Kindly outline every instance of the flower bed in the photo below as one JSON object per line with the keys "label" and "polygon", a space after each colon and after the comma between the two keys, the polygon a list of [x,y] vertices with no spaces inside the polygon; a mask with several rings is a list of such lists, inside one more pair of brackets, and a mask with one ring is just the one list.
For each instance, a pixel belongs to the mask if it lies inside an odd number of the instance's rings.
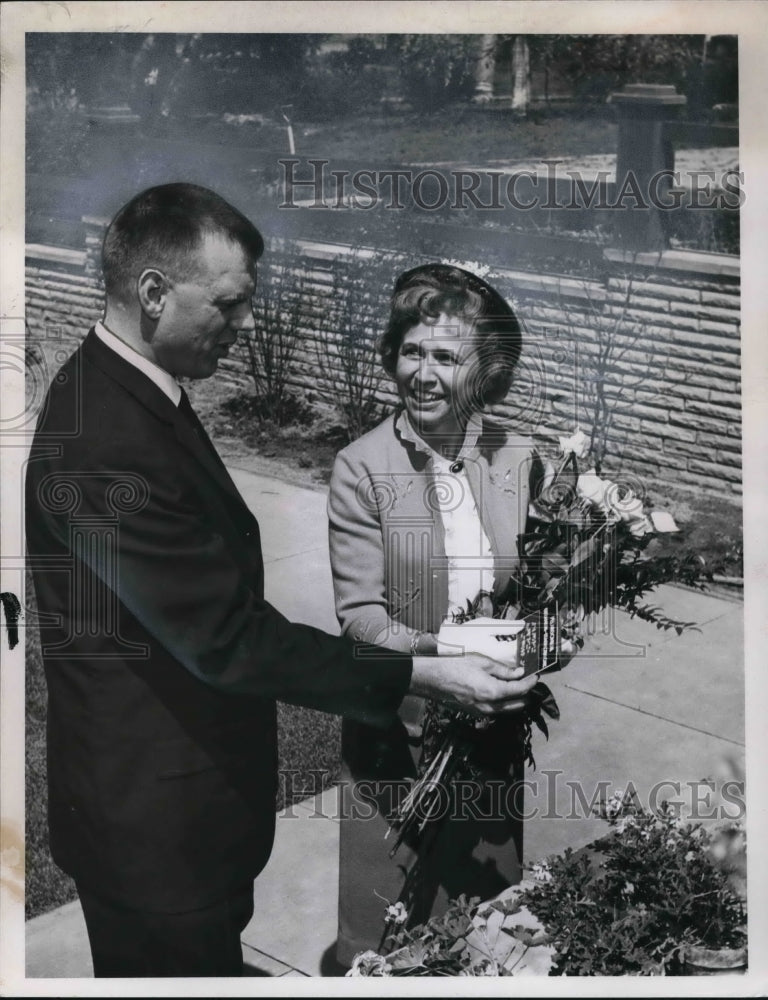
{"label": "flower bed", "polygon": [[743,826],[737,824],[711,829],[683,822],[665,802],[657,812],[647,812],[619,792],[602,805],[602,814],[612,830],[580,851],[567,851],[533,866],[531,877],[486,904],[460,897],[443,916],[411,930],[395,923],[386,953],[364,952],[356,957],[350,976],[499,975],[648,976],[697,974],[694,965],[704,950],[710,971],[743,971],[746,967],[746,905],[733,880],[743,868],[745,845]]}

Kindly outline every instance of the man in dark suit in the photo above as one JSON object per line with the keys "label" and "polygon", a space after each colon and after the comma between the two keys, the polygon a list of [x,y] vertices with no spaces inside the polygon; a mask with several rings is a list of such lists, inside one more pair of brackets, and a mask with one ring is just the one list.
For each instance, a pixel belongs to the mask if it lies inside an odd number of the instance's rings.
{"label": "man in dark suit", "polygon": [[81,898],[97,976],[240,975],[242,965],[239,937],[253,909],[253,880],[269,858],[274,831],[276,772],[275,698],[343,715],[383,727],[397,725],[396,710],[406,692],[449,700],[477,712],[515,710],[534,680],[516,680],[520,671],[477,656],[436,659],[399,655],[289,622],[265,601],[259,529],[175,379],[210,377],[239,334],[253,329],[251,301],[263,239],[250,221],[214,193],[193,185],[172,183],[140,193],[119,212],[107,231],[103,251],[106,314],[54,378],[37,427],[27,473],[26,532],[40,615],[41,641],[49,695],[48,734],[49,818],[52,856],[74,878]]}

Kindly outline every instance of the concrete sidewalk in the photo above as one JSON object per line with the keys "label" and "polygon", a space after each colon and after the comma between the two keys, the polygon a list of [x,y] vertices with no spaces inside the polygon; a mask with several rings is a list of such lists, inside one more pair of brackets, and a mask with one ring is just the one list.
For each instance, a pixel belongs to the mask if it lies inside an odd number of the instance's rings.
{"label": "concrete sidewalk", "polygon": [[[652,598],[671,617],[697,622],[702,631],[675,635],[619,613],[606,619],[601,630],[564,671],[545,678],[560,705],[561,719],[551,723],[549,742],[539,733],[533,738],[537,769],[527,774],[524,858],[526,865],[547,854],[582,845],[606,828],[585,807],[603,782],[609,792],[632,784],[643,802],[656,786],[662,798],[687,802],[698,797],[704,812],[711,812],[706,789],[696,782],[721,775],[725,767],[744,768],[743,607],[738,603],[672,587],[661,587]],[[310,800],[278,816],[274,853],[255,885],[255,913],[243,936],[244,957],[250,976],[318,976],[324,952],[335,942],[339,822],[334,788],[315,801]],[[232,468],[233,478],[260,522],[266,569],[268,600],[289,617],[336,632],[326,534],[325,494]],[[80,904],[74,902],[28,922],[26,929],[26,969],[29,978],[89,977],[93,974]]]}

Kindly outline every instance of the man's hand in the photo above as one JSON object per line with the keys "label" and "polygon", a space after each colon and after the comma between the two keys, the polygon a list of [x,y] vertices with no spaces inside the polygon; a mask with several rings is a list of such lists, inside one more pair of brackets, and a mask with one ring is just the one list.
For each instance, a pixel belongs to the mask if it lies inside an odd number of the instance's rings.
{"label": "man's hand", "polygon": [[525,706],[524,696],[537,683],[537,676],[522,677],[523,668],[503,663],[476,653],[469,653],[463,656],[449,657],[414,657],[411,685],[409,693],[446,702],[458,708],[480,716],[517,711]]}

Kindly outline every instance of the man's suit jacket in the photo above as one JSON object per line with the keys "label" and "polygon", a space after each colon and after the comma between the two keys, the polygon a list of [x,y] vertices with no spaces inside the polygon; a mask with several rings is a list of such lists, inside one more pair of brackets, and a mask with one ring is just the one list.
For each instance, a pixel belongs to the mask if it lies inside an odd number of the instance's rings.
{"label": "man's suit jacket", "polygon": [[49,696],[48,719],[49,820],[53,860],[84,886],[125,906],[174,913],[208,905],[257,875],[269,856],[274,830],[276,771],[275,698],[345,715],[376,725],[389,725],[410,681],[410,657],[373,658],[362,670],[350,641],[287,621],[263,599],[264,572],[258,527],[208,440],[145,375],[110,350],[92,331],[54,379],[38,424],[27,473],[26,532],[39,609],[41,639]]}

